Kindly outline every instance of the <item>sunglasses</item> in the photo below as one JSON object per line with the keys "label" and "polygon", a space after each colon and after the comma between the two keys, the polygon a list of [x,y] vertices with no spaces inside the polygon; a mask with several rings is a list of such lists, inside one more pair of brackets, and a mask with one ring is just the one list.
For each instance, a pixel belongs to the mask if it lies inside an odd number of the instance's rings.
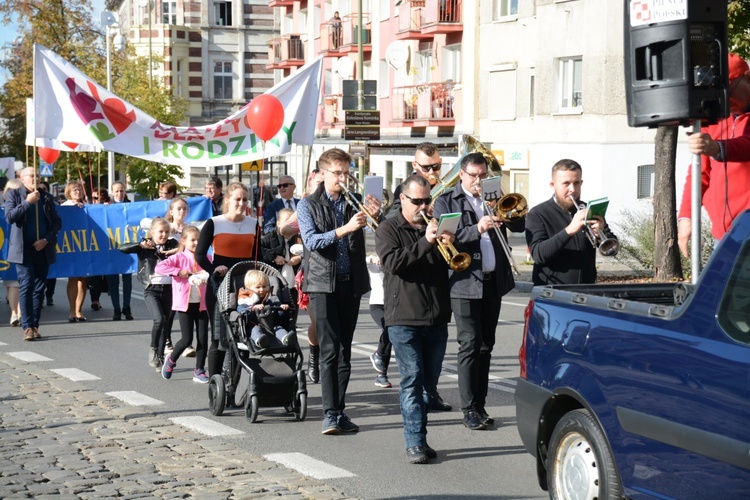
{"label": "sunglasses", "polygon": [[418,206],[425,204],[426,205],[430,205],[430,204],[432,200],[432,196],[428,196],[427,198],[413,198],[408,195],[404,193],[400,193],[402,194],[410,200],[413,205]]}
{"label": "sunglasses", "polygon": [[296,184],[290,183],[282,183],[277,185],[277,188],[285,188],[289,186],[293,186]]}
{"label": "sunglasses", "polygon": [[423,165],[418,162],[413,162],[418,165],[421,169],[426,172],[430,171],[435,172],[439,171],[442,167],[442,163],[437,163],[433,164]]}

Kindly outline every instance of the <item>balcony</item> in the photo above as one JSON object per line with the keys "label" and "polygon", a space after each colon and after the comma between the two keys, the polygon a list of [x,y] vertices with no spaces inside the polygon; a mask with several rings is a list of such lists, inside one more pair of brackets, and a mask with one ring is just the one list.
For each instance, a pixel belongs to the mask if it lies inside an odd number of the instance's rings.
{"label": "balcony", "polygon": [[[339,56],[351,53],[356,53],[358,50],[358,31],[359,33],[358,17],[357,13],[344,16],[339,22],[329,21],[321,24],[320,35],[320,53],[327,56]],[[363,47],[363,51],[368,52],[372,50],[371,44],[370,13],[362,13],[364,27],[362,31]]]}
{"label": "balcony", "polygon": [[279,7],[292,6],[297,2],[300,0],[269,0],[268,5],[268,6],[273,8],[275,7]]}
{"label": "balcony", "polygon": [[455,114],[460,107],[461,94],[460,85],[450,81],[401,87],[394,87],[391,92],[392,114],[392,121],[411,122],[411,126],[446,126],[455,125]]}
{"label": "balcony", "polygon": [[304,56],[301,35],[297,34],[289,34],[274,38],[269,41],[268,54],[269,64],[265,67],[268,69],[287,69],[304,65]]}
{"label": "balcony", "polygon": [[398,27],[396,35],[396,39],[427,39],[432,38],[437,34],[447,34],[463,31],[462,16],[462,0],[440,0],[436,1],[416,0],[411,0],[401,3],[398,7]]}
{"label": "balcony", "polygon": [[339,127],[344,125],[344,114],[342,104],[343,94],[325,94],[324,97],[323,122],[323,127]]}

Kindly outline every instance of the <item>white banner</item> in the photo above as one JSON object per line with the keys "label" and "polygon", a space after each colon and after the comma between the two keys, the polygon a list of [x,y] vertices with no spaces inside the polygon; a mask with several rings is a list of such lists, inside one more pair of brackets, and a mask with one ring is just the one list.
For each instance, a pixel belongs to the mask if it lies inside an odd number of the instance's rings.
{"label": "white banner", "polygon": [[283,154],[289,151],[291,144],[313,145],[319,98],[322,57],[306,65],[265,93],[276,96],[284,108],[284,120],[280,132],[264,144],[252,131],[247,105],[229,117],[212,125],[199,127],[178,127],[165,125],[98,85],[72,65],[50,50],[36,43],[34,55],[34,125],[36,145],[65,150],[106,150],[156,162],[189,167],[209,167],[240,163]]}

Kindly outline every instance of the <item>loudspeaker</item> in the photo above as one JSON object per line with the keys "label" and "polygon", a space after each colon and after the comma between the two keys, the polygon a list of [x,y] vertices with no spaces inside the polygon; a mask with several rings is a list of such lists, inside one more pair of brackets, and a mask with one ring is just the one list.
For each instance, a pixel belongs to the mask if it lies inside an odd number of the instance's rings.
{"label": "loudspeaker", "polygon": [[687,125],[698,118],[709,125],[728,115],[728,99],[727,2],[719,0],[689,0],[678,2],[659,0],[626,0],[624,35],[625,74],[628,121],[629,126]]}

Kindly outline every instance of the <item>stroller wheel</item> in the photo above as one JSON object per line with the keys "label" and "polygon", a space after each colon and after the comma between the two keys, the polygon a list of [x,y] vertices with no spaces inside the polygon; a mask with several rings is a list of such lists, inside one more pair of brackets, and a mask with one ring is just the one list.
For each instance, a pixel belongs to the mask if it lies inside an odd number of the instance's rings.
{"label": "stroller wheel", "polygon": [[257,395],[253,395],[246,398],[245,403],[245,416],[247,420],[251,423],[256,422],[258,414],[259,403]]}
{"label": "stroller wheel", "polygon": [[295,412],[295,417],[297,421],[302,421],[306,418],[307,408],[307,394],[301,393],[298,397],[299,401],[299,405]]}
{"label": "stroller wheel", "polygon": [[215,416],[220,416],[224,413],[226,399],[225,392],[225,385],[222,375],[216,374],[210,378],[208,390],[209,400],[209,409],[211,414]]}

